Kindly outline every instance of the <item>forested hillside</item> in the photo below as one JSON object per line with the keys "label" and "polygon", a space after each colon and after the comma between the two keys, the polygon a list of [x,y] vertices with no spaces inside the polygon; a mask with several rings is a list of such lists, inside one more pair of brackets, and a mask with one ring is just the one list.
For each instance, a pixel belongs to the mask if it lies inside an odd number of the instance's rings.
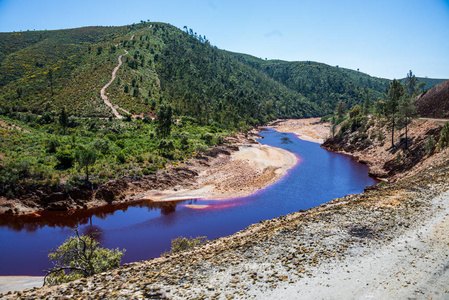
{"label": "forested hillside", "polygon": [[[308,102],[303,96],[279,83],[260,71],[240,63],[226,52],[211,46],[207,40],[180,30],[170,25],[157,23],[144,23],[138,25],[115,28],[105,28],[108,41],[95,44],[75,39],[83,34],[73,36],[77,44],[66,45],[67,38],[62,39],[60,31],[54,32],[55,36],[45,38],[46,31],[40,41],[35,41],[40,35],[34,32],[22,32],[22,43],[26,47],[19,50],[11,46],[2,64],[4,81],[3,87],[0,91],[0,104],[2,108],[25,112],[29,111],[38,115],[65,107],[73,116],[94,117],[107,117],[112,116],[110,109],[103,104],[99,94],[101,87],[109,80],[111,71],[117,63],[117,57],[126,50],[129,54],[123,56],[124,64],[117,74],[118,79],[112,84],[108,91],[111,102],[134,114],[143,113],[155,113],[161,102],[169,102],[173,107],[175,115],[192,117],[202,125],[215,123],[228,128],[236,128],[246,124],[252,125],[261,124],[278,117],[300,117],[315,116],[320,114],[318,107]],[[9,35],[8,41],[15,40]],[[123,33],[118,38],[118,32]]]}
{"label": "forested hillside", "polygon": [[357,71],[331,66],[321,63],[309,61],[290,62],[277,60],[263,60],[244,54],[230,53],[236,58],[245,64],[260,70],[275,80],[289,88],[305,96],[307,100],[319,106],[322,114],[326,114],[335,109],[338,102],[346,103],[347,107],[351,107],[357,104],[363,103],[368,96],[371,102],[380,100],[388,85],[389,80],[373,77]]}

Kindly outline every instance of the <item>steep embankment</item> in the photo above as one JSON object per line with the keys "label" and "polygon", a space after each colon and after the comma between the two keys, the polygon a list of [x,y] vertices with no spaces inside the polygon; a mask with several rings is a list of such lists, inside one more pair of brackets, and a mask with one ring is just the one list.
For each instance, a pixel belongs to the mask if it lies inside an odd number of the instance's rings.
{"label": "steep embankment", "polygon": [[417,107],[417,110],[420,116],[426,118],[449,118],[449,80],[447,80],[435,86],[429,90],[421,94],[416,98],[415,103]]}
{"label": "steep embankment", "polygon": [[393,181],[403,177],[412,175],[431,165],[434,160],[441,156],[441,152],[434,156],[432,151],[428,152],[425,146],[430,136],[434,141],[438,141],[442,126],[436,122],[424,120],[415,120],[408,126],[408,150],[406,149],[405,132],[396,130],[394,136],[395,146],[392,148],[391,139],[391,130],[387,129],[383,121],[368,121],[363,130],[354,131],[348,130],[335,136],[325,141],[322,146],[328,150],[347,153],[353,156],[361,162],[367,164],[370,168],[370,174],[375,177]]}

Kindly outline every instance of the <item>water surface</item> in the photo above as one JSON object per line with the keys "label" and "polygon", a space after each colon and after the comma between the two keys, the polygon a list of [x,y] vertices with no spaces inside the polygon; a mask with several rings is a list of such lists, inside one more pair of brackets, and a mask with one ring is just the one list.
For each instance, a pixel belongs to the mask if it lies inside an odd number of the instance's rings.
{"label": "water surface", "polygon": [[171,239],[181,236],[188,237],[205,236],[212,239],[232,234],[254,223],[317,206],[330,200],[350,194],[363,192],[365,187],[377,183],[368,174],[368,167],[356,162],[351,157],[321,149],[319,144],[301,140],[291,133],[278,133],[271,129],[260,133],[264,138],[258,140],[263,144],[279,147],[295,153],[299,158],[299,163],[289,171],[287,175],[274,184],[250,196],[223,200],[194,200],[165,203],[153,203],[145,202],[121,205],[109,205],[101,208],[71,212],[44,212],[41,218],[0,216],[0,275],[43,275],[42,271],[50,266],[47,256],[49,249],[55,248],[63,242],[68,236],[73,235],[73,230],[79,223],[82,234],[100,230],[100,240],[103,247],[126,249],[122,262],[132,262],[156,257],[170,248]]}

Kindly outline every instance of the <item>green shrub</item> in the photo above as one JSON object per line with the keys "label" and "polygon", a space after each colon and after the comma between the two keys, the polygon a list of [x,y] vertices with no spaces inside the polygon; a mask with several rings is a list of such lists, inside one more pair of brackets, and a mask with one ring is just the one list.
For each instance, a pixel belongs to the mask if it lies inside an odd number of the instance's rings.
{"label": "green shrub", "polygon": [[45,279],[44,284],[51,285],[67,282],[81,278],[91,276],[120,266],[121,259],[125,252],[124,248],[121,252],[118,248],[114,250],[99,247],[99,243],[92,237],[84,235],[78,235],[77,231],[75,236],[69,237],[64,243],[55,250],[49,253],[48,256],[53,263],[54,267],[48,270]]}
{"label": "green shrub", "polygon": [[449,122],[446,122],[441,132],[440,137],[438,144],[438,151],[439,151],[449,146]]}
{"label": "green shrub", "polygon": [[53,139],[48,140],[46,144],[46,152],[49,153],[56,153],[57,148],[61,145],[60,144],[58,140],[53,138]]}
{"label": "green shrub", "polygon": [[351,119],[359,115],[361,111],[361,109],[359,105],[355,105],[349,112],[349,116]]}
{"label": "green shrub", "polygon": [[215,136],[211,133],[208,133],[204,134],[202,138],[206,143],[206,144],[210,146],[211,144],[212,146],[212,141],[214,137]]}
{"label": "green shrub", "polygon": [[59,163],[59,166],[65,168],[69,168],[73,166],[74,159],[75,159],[74,155],[72,151],[65,149],[67,150],[59,150],[56,154],[55,156]]}
{"label": "green shrub", "polygon": [[117,146],[121,148],[122,150],[125,146],[125,142],[122,140],[116,140],[115,142]]}
{"label": "green shrub", "polygon": [[171,248],[170,253],[175,253],[190,249],[207,242],[207,237],[203,236],[204,237],[200,237],[192,238],[188,239],[181,236],[181,237],[176,238],[171,241]]}
{"label": "green shrub", "polygon": [[107,140],[103,139],[96,139],[92,144],[95,149],[105,155],[106,155],[110,152],[110,148],[109,143]]}
{"label": "green shrub", "polygon": [[124,151],[120,152],[116,155],[116,159],[118,163],[119,162],[121,164],[125,163],[126,161],[126,155],[122,152]]}
{"label": "green shrub", "polygon": [[435,141],[432,136],[429,136],[425,145],[425,150],[427,154],[432,153],[435,147]]}
{"label": "green shrub", "polygon": [[116,135],[111,133],[107,134],[106,133],[106,137],[111,141],[115,142],[117,139]]}

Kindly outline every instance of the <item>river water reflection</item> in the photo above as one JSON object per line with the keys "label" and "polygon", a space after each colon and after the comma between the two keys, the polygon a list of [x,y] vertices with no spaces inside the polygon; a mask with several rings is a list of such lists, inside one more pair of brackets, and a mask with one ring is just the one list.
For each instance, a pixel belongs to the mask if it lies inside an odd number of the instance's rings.
{"label": "river water reflection", "polygon": [[366,186],[375,184],[376,180],[369,177],[367,166],[357,163],[348,156],[323,150],[318,144],[301,140],[291,133],[280,133],[270,129],[260,133],[263,138],[259,142],[288,150],[299,156],[299,162],[289,173],[276,183],[250,196],[223,200],[194,200],[164,203],[137,202],[130,205],[110,205],[95,209],[72,212],[44,212],[41,217],[22,217],[0,216],[0,275],[43,275],[42,271],[50,266],[47,256],[48,250],[57,247],[69,236],[73,234],[73,228],[79,225],[82,233],[101,231],[100,240],[104,247],[126,249],[122,262],[132,262],[156,257],[170,248],[171,239],[181,236],[187,237],[206,236],[211,239],[233,234],[253,223],[313,207],[345,195],[362,192]]}

